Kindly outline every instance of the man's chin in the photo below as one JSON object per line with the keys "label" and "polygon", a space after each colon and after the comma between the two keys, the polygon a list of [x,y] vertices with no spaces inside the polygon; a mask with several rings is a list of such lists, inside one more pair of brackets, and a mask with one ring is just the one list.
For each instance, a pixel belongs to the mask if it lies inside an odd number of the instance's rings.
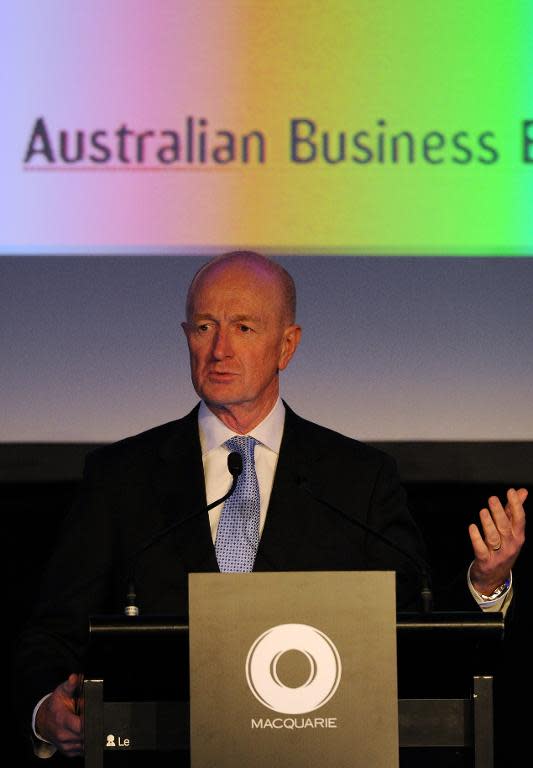
{"label": "man's chin", "polygon": [[229,384],[222,384],[212,385],[197,392],[208,406],[218,409],[241,404],[247,401],[240,393],[234,392]]}

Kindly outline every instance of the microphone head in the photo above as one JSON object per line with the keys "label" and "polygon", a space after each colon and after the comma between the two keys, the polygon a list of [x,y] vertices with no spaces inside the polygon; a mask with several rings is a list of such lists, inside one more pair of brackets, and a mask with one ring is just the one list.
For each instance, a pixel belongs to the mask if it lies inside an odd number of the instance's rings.
{"label": "microphone head", "polygon": [[227,459],[228,469],[234,479],[238,477],[241,473],[243,468],[243,464],[242,457],[240,453],[235,451],[230,453],[229,454]]}

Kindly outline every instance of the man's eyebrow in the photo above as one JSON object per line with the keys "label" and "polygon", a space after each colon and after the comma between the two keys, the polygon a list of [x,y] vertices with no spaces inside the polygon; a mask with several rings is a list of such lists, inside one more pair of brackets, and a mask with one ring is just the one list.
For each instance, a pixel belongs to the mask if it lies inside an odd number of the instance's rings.
{"label": "man's eyebrow", "polygon": [[259,316],[244,314],[240,314],[238,315],[234,315],[230,316],[230,321],[235,322],[242,322],[246,321],[250,322],[261,323],[263,319]]}
{"label": "man's eyebrow", "polygon": [[[231,315],[229,318],[230,322],[253,322],[258,324],[263,323],[261,316],[246,314],[238,314],[236,315]],[[199,313],[193,315],[192,322],[197,322],[205,320],[211,320],[218,323],[219,322],[215,316],[209,313]]]}

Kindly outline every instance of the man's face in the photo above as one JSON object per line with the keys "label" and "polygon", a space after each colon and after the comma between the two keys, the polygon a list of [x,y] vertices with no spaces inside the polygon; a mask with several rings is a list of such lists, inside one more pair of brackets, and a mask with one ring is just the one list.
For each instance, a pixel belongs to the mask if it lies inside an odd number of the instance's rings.
{"label": "man's face", "polygon": [[241,405],[247,413],[265,417],[279,395],[278,372],[286,367],[299,341],[299,328],[286,322],[281,288],[277,277],[255,265],[236,262],[209,267],[198,279],[193,293],[189,317],[183,325],[189,346],[192,382],[198,395],[214,408],[230,408]]}

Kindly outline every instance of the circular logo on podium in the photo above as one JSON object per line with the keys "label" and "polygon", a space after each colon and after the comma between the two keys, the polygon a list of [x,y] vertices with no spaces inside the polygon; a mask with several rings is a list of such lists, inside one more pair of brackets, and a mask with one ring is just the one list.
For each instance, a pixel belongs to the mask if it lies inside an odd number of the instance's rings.
{"label": "circular logo on podium", "polygon": [[[274,711],[287,714],[303,714],[318,709],[333,697],[339,685],[342,669],[340,657],[336,647],[329,637],[313,626],[302,624],[283,624],[271,628],[259,636],[251,646],[246,661],[246,679],[253,694],[263,705]],[[308,668],[307,679],[301,684],[293,687],[283,682],[280,678],[278,666],[283,655],[291,651],[300,652],[307,660]]]}

